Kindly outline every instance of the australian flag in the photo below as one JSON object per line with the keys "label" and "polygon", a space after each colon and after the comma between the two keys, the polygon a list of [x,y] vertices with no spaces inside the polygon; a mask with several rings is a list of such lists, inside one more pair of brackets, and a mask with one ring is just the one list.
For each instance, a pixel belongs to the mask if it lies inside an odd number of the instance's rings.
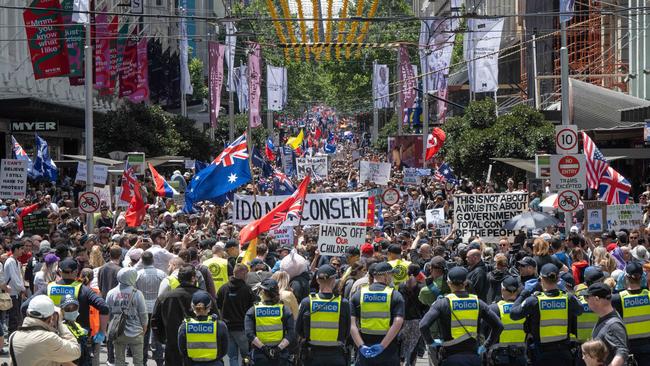
{"label": "australian flag", "polygon": [[253,147],[253,152],[252,161],[253,165],[261,170],[264,177],[269,177],[273,175],[273,168],[263,157],[260,152],[257,148]]}
{"label": "australian flag", "polygon": [[35,136],[36,142],[36,146],[37,154],[33,166],[35,171],[44,178],[51,182],[57,181],[58,177],[58,169],[56,165],[52,159],[49,154],[49,150],[48,145],[46,141],[36,134]]}
{"label": "australian flag", "polygon": [[434,177],[435,179],[444,183],[450,183],[454,185],[458,185],[459,183],[455,176],[451,167],[449,167],[447,163],[442,163],[436,172]]}
{"label": "australian flag", "polygon": [[208,162],[204,162],[199,160],[195,160],[194,169],[195,169],[195,173],[197,173],[206,168],[209,164]]}
{"label": "australian flag", "polygon": [[273,195],[285,195],[292,194],[296,189],[295,185],[291,181],[285,174],[277,170],[274,170],[273,175]]}
{"label": "australian flag", "polygon": [[22,147],[15,138],[11,135],[12,143],[13,158],[19,160],[23,160],[27,161],[27,171],[29,179],[35,179],[39,177],[39,174],[33,168],[33,162]]}
{"label": "australian flag", "polygon": [[227,193],[249,182],[252,178],[248,160],[248,155],[246,135],[244,134],[229,145],[225,149],[213,162],[194,176],[188,186],[185,195],[186,205],[184,210],[191,213],[194,202],[205,201],[203,200],[218,201],[224,199]]}

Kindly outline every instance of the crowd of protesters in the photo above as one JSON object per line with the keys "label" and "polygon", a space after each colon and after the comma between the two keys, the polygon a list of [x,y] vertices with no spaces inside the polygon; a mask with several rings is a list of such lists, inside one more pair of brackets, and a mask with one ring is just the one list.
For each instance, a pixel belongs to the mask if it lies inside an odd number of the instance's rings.
{"label": "crowd of protesters", "polygon": [[[0,202],[0,226],[2,245],[0,287],[10,298],[0,326],[0,353],[21,365],[99,364],[99,352],[107,352],[108,364],[124,365],[127,352],[135,366],[154,360],[157,365],[228,364],[339,364],[336,357],[316,362],[312,354],[320,351],[304,346],[309,333],[310,294],[339,297],[347,309],[340,311],[339,334],[342,364],[414,365],[417,358],[428,354],[431,363],[461,364],[452,357],[455,352],[483,353],[484,348],[495,349],[509,325],[495,304],[506,301],[512,304],[513,317],[535,318],[526,312],[529,297],[555,289],[548,280],[558,283],[562,293],[584,297],[611,298],[615,310],[625,318],[621,299],[630,291],[647,294],[647,275],[650,271],[650,218],[648,212],[648,189],[636,199],[645,206],[643,224],[637,228],[593,236],[585,235],[580,221],[566,230],[554,226],[525,231],[489,244],[479,237],[459,238],[454,227],[446,234],[425,223],[425,209],[441,208],[452,218],[454,196],[464,194],[525,191],[525,183],[509,180],[504,187],[463,182],[457,186],[425,178],[420,186],[404,186],[399,168],[394,167],[389,185],[403,192],[399,203],[383,209],[382,226],[368,227],[365,244],[338,257],[323,256],[317,251],[318,231],[313,227],[293,227],[294,245],[280,244],[268,232],[261,235],[253,260],[244,264],[238,238],[240,227],[232,223],[229,204],[200,203],[199,213],[185,214],[173,199],[156,198],[150,180],[147,184],[148,210],[141,227],[127,227],[123,212],[110,210],[106,203],[94,217],[94,230],[90,233],[74,199],[82,189],[65,177],[59,185],[31,185],[26,199]],[[623,346],[612,341],[578,337],[577,312],[567,330],[567,338],[582,341],[582,356],[587,365],[607,364],[618,351],[622,358],[634,353],[638,363],[647,365],[650,354],[650,335],[624,338]],[[378,188],[371,182],[358,182],[358,172],[349,167],[356,144],[342,141],[327,178],[310,184],[309,193],[358,192]],[[476,330],[465,329],[476,341],[461,351],[444,342],[460,337],[439,314],[450,310],[437,302],[449,295],[478,300],[482,320]],[[393,287],[389,322],[397,333],[386,338],[364,334],[364,313],[359,297],[365,291],[384,291]],[[281,305],[281,337],[275,342],[263,342],[274,337],[262,334],[256,309]],[[215,345],[196,349],[188,331],[193,324],[214,323]],[[23,232],[23,217],[39,213],[48,217],[48,232],[34,234]],[[268,195],[272,193],[251,182],[239,190],[242,194]],[[540,326],[539,316],[526,330],[528,345],[545,338],[531,329]],[[545,191],[530,192],[530,209],[536,209]],[[609,297],[594,287],[593,296],[586,293],[596,283],[605,283],[610,291]],[[496,350],[483,359],[488,363],[504,364]],[[362,149],[363,159],[381,161],[384,156]],[[192,173],[181,175],[179,170],[172,180],[191,180]],[[523,352],[520,359],[541,360],[527,351]],[[122,326],[117,335],[107,337],[114,326]]]}

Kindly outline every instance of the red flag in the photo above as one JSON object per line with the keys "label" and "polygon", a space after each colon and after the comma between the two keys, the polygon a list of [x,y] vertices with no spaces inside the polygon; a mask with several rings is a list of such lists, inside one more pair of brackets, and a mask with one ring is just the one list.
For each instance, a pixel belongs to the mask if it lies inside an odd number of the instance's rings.
{"label": "red flag", "polygon": [[446,138],[446,133],[441,129],[437,127],[432,129],[432,134],[429,134],[427,143],[426,152],[426,159],[427,161],[433,158],[443,145]]}
{"label": "red flag", "polygon": [[127,226],[132,227],[136,227],[142,224],[146,211],[146,206],[144,201],[142,197],[140,183],[135,180],[134,189],[134,193],[127,210],[125,216]]}
{"label": "red flag", "polygon": [[284,201],[259,219],[246,225],[240,232],[240,246],[258,237],[260,233],[265,232],[275,227],[279,227],[287,218],[292,216],[297,217],[301,215],[308,187],[310,180],[310,176],[306,176],[301,183],[296,191]]}
{"label": "red flag", "polygon": [[129,166],[127,161],[124,169],[121,182],[122,191],[120,197],[122,201],[130,202],[133,196],[132,193],[134,186],[137,181],[135,177],[133,168]]}
{"label": "red flag", "polygon": [[319,127],[317,127],[314,134],[315,135],[315,139],[320,139],[320,138],[322,134],[322,133]]}

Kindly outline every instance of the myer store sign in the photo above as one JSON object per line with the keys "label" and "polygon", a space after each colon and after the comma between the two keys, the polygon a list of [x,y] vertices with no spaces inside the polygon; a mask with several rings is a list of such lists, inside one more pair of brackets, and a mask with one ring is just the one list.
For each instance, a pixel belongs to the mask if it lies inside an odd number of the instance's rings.
{"label": "myer store sign", "polygon": [[58,122],[54,121],[39,121],[35,122],[19,121],[10,121],[10,132],[31,132],[54,131],[58,131]]}

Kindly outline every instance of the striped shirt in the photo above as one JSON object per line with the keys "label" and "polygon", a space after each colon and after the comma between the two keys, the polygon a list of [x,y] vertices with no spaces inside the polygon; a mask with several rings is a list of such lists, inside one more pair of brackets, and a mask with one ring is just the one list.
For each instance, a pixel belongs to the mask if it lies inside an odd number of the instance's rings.
{"label": "striped shirt", "polygon": [[144,296],[147,312],[152,315],[153,311],[154,305],[158,296],[158,292],[160,284],[167,276],[166,273],[152,266],[148,266],[137,271],[138,275],[136,282],[136,288],[142,292]]}

